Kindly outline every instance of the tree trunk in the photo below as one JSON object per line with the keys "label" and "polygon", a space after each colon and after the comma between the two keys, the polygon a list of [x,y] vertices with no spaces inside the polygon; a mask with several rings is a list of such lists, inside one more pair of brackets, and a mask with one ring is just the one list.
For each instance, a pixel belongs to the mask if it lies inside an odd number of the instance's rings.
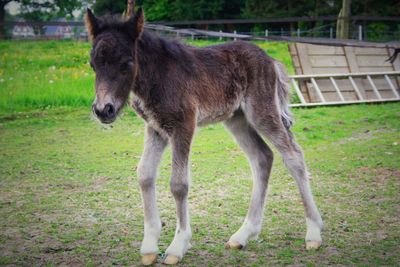
{"label": "tree trunk", "polygon": [[[290,34],[291,36],[295,36],[296,34],[295,24],[294,22],[290,22],[289,25],[290,30]],[[289,17],[290,16],[294,15],[292,13],[293,6],[292,8],[292,2],[290,1],[288,1],[287,9]]]}
{"label": "tree trunk", "polygon": [[339,17],[343,17],[343,19],[340,19],[338,22],[338,27],[337,27],[339,31],[337,33],[337,38],[340,39],[348,39],[349,37],[349,28],[350,22],[349,24],[351,12],[351,0],[343,0],[342,4],[342,8],[339,14]]}
{"label": "tree trunk", "polygon": [[5,3],[1,2],[0,3],[0,39],[5,39],[5,24],[4,26],[5,18]]}

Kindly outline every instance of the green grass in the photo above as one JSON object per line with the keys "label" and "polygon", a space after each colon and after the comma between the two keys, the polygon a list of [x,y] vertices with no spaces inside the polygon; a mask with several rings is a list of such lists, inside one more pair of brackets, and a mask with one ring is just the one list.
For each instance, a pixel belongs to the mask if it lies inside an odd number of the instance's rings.
{"label": "green grass", "polygon": [[[250,170],[243,154],[220,124],[199,129],[194,142],[191,160],[192,185],[189,199],[192,219],[193,246],[182,262],[182,266],[260,266],[293,265],[324,266],[328,265],[395,266],[400,262],[399,244],[400,236],[399,199],[400,179],[400,120],[399,103],[376,105],[361,105],[293,110],[297,121],[294,131],[304,149],[312,179],[312,187],[325,223],[322,248],[317,251],[306,251],[304,247],[305,225],[302,206],[295,183],[283,166],[280,157],[276,156],[269,186],[263,229],[258,240],[252,242],[242,251],[226,251],[223,244],[240,226],[246,213],[252,185]],[[103,126],[91,119],[89,107],[79,108],[60,108],[2,116],[0,122],[0,265],[61,265],[86,266],[109,265],[138,265],[140,243],[143,232],[141,202],[135,169],[142,150],[143,122],[127,109],[112,128]],[[169,190],[169,181],[171,156],[169,149],[163,159],[157,184],[158,199],[162,220],[165,224],[160,241],[160,249],[164,251],[173,237],[175,222],[174,202]]]}
{"label": "green grass", "polygon": [[88,57],[90,49],[90,44],[86,43],[66,41],[20,42],[12,41],[2,41],[0,44],[0,112],[8,112],[26,110],[34,108],[46,108],[56,106],[81,106],[88,105],[93,97],[93,85],[94,75],[88,63]]}
{"label": "green grass", "polygon": [[[34,108],[44,109],[59,106],[87,106],[94,100],[94,74],[88,63],[91,45],[86,42],[62,41],[28,41],[24,42],[10,41],[0,41],[0,113],[8,113],[16,111],[25,111]],[[293,69],[287,45],[282,43],[267,43],[257,42],[258,45],[268,52],[271,56],[284,62],[293,74]],[[216,41],[187,41],[193,45],[202,46],[216,44]]]}

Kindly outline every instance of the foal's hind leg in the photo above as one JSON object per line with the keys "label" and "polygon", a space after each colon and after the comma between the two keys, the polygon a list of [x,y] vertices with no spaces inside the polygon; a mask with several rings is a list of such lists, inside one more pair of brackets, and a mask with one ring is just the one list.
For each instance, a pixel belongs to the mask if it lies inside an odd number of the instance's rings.
{"label": "foal's hind leg", "polygon": [[241,248],[246,245],[249,239],[257,237],[261,230],[262,220],[266,191],[269,177],[273,161],[273,153],[258,134],[248,123],[242,112],[238,110],[232,118],[225,122],[226,127],[231,131],[239,145],[246,154],[251,166],[253,177],[253,189],[251,201],[247,215],[243,224],[239,230],[233,235],[232,235],[227,244],[227,248]]}
{"label": "foal's hind leg", "polygon": [[158,211],[156,201],[155,183],[157,171],[157,168],[161,160],[162,154],[167,144],[167,139],[165,139],[161,136],[153,129],[147,125],[144,151],[137,169],[138,177],[142,195],[144,210],[144,236],[141,247],[142,261],[142,265],[150,265],[156,261],[158,253],[158,247],[157,245],[161,230],[161,222]]}
{"label": "foal's hind leg", "polygon": [[300,192],[305,210],[307,227],[306,242],[306,249],[314,249],[319,248],[322,242],[321,235],[321,231],[323,223],[320,214],[314,201],[310,187],[308,175],[302,151],[300,147],[296,142],[290,130],[286,129],[281,119],[280,113],[271,107],[267,112],[247,110],[246,116],[256,129],[273,143],[282,155],[285,164],[291,174],[295,179]]}

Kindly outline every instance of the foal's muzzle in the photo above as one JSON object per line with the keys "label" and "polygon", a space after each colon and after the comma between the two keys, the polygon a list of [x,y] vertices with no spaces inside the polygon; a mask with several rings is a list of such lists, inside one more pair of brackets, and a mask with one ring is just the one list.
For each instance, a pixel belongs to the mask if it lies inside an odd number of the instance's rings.
{"label": "foal's muzzle", "polygon": [[92,109],[94,113],[99,119],[102,123],[111,123],[115,120],[116,116],[116,110],[114,106],[110,103],[107,103],[102,110],[99,110],[95,104],[92,105]]}

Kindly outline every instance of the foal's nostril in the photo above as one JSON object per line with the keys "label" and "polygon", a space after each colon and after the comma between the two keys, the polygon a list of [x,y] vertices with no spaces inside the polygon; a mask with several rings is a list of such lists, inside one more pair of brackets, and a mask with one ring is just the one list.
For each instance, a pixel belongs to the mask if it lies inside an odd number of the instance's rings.
{"label": "foal's nostril", "polygon": [[92,112],[97,115],[98,115],[98,109],[97,111],[96,106],[94,103],[92,106]]}
{"label": "foal's nostril", "polygon": [[103,115],[104,113],[105,117],[110,118],[114,117],[115,113],[115,109],[113,105],[111,104],[106,104],[104,109],[103,111]]}
{"label": "foal's nostril", "polygon": [[98,117],[102,115],[101,111],[98,110],[95,104],[92,105],[92,111],[97,115],[95,116],[99,116]]}

